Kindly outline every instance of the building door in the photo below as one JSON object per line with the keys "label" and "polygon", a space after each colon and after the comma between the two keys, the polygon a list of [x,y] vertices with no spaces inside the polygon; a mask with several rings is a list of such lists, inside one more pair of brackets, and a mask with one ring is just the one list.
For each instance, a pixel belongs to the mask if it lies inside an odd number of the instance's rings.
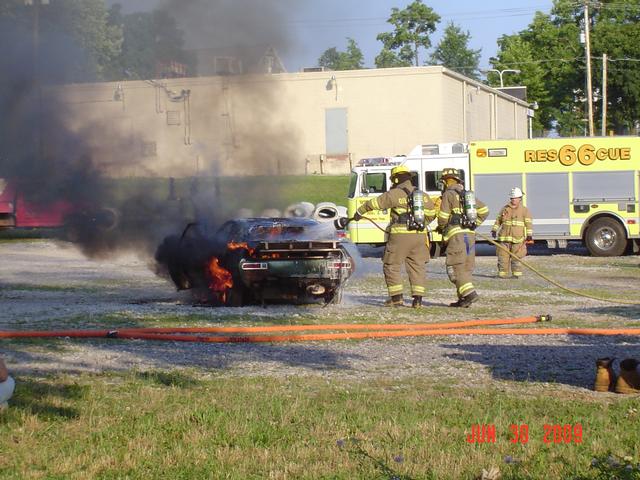
{"label": "building door", "polygon": [[325,110],[325,151],[328,156],[335,155],[344,155],[348,153],[348,143],[347,112],[347,108],[331,108]]}

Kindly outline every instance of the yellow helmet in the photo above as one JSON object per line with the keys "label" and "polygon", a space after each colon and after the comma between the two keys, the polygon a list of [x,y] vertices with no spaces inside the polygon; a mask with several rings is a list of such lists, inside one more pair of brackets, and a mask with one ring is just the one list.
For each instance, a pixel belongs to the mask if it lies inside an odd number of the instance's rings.
{"label": "yellow helmet", "polygon": [[459,170],[455,168],[445,168],[442,172],[442,179],[444,180],[448,178],[452,178],[456,180],[461,183],[463,182],[461,175]]}
{"label": "yellow helmet", "polygon": [[408,168],[404,165],[398,165],[391,170],[391,179],[393,182],[395,178],[399,175],[404,173],[409,174],[410,172]]}

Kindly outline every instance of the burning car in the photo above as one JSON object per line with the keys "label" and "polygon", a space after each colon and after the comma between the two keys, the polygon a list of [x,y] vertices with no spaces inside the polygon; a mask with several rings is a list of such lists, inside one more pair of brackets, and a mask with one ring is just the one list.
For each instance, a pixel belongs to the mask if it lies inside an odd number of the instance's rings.
{"label": "burning car", "polygon": [[199,299],[215,305],[238,306],[271,302],[302,303],[339,303],[344,286],[354,269],[354,260],[347,250],[345,240],[338,237],[334,229],[311,219],[303,218],[251,218],[230,220],[212,234],[208,234],[206,225],[195,223],[187,225],[182,234],[166,237],[156,251],[156,260],[163,271],[167,272],[178,290],[192,289]]}

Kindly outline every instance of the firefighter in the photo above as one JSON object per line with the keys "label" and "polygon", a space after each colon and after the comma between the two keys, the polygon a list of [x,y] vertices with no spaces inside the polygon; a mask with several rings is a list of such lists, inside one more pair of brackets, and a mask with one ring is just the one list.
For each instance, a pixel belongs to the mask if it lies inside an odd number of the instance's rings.
{"label": "firefighter", "polygon": [[[383,271],[390,299],[384,302],[386,306],[403,306],[403,286],[401,268],[404,262],[409,279],[413,299],[412,308],[420,308],[425,291],[426,270],[425,266],[429,259],[428,240],[426,230],[417,230],[410,226],[412,214],[409,208],[410,200],[416,187],[411,183],[411,173],[405,165],[395,166],[391,171],[392,186],[389,191],[362,204],[354,215],[354,220],[359,221],[365,213],[374,210],[383,210],[390,209],[391,220],[387,231],[388,237],[383,258]],[[424,226],[435,218],[434,205],[428,195],[424,192]]]}
{"label": "firefighter", "polygon": [[[514,187],[510,193],[510,202],[502,208],[492,228],[492,237],[498,241],[504,249],[497,249],[498,265],[498,278],[507,278],[511,276],[518,279],[522,274],[521,262],[517,260],[523,258],[527,255],[526,243],[532,241],[532,217],[528,208],[522,205],[523,191],[518,187]],[[515,255],[517,259],[511,256],[506,252],[508,251]]]}
{"label": "firefighter", "polygon": [[[490,210],[483,202],[476,200],[475,205],[465,208],[464,191],[464,184],[459,170],[454,168],[447,168],[442,171],[443,191],[440,210],[438,214],[438,229],[442,234],[444,243],[446,247],[446,267],[448,276],[451,282],[455,284],[458,300],[450,304],[451,307],[458,307],[467,308],[479,298],[472,281],[472,275],[475,263],[475,236],[474,229],[485,220]],[[475,213],[476,219],[472,218]],[[472,212],[473,207],[476,211]]]}

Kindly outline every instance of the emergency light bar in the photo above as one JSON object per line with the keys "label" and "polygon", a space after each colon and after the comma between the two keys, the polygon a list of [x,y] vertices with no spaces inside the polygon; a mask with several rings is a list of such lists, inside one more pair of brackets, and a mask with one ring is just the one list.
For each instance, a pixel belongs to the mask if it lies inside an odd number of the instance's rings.
{"label": "emergency light bar", "polygon": [[390,159],[387,157],[374,157],[372,158],[363,158],[358,162],[357,166],[376,166],[387,165],[390,163]]}

